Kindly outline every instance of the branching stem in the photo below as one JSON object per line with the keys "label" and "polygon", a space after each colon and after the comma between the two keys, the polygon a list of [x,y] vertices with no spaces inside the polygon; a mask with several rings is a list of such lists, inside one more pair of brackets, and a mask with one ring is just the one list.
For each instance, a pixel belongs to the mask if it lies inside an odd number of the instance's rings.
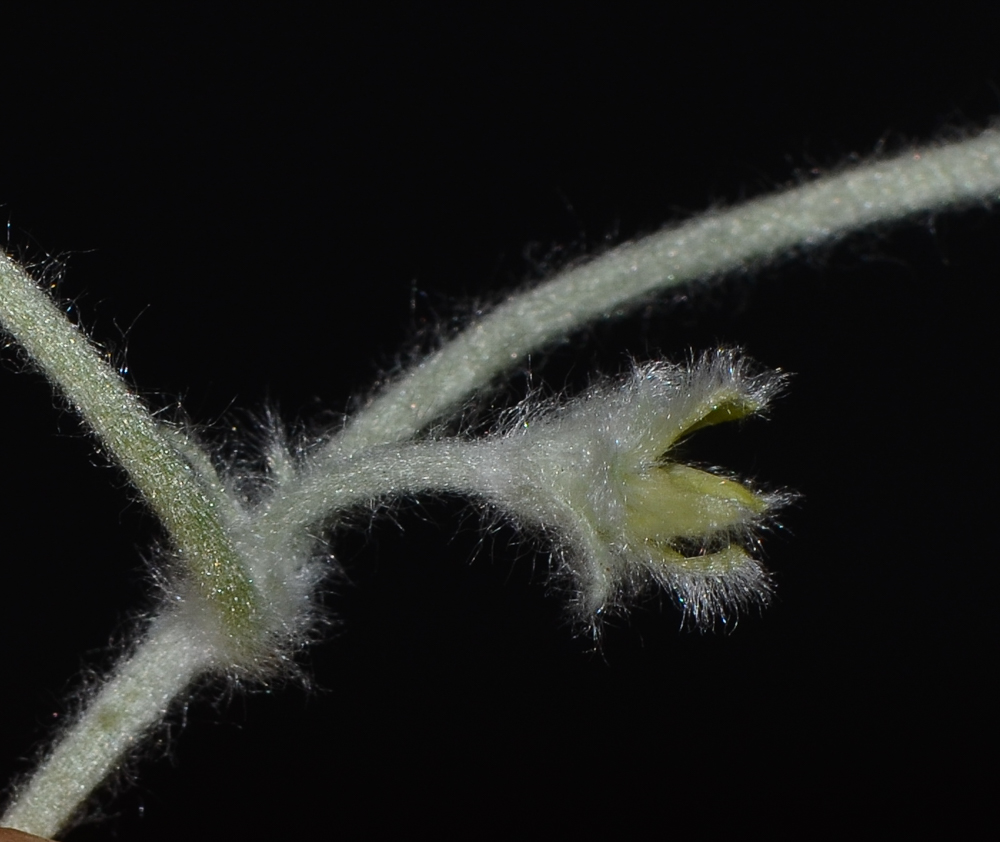
{"label": "branching stem", "polygon": [[[394,447],[454,412],[473,394],[534,352],[595,321],[624,314],[657,292],[691,281],[748,269],[791,253],[820,246],[863,228],[1000,198],[1000,132],[991,130],[961,142],[921,149],[864,165],[723,211],[715,212],[616,249],[524,293],[515,294],[391,384],[295,474],[290,466],[277,478],[276,494],[250,511],[225,488],[195,446],[157,424],[91,342],[18,265],[0,254],[0,322],[81,414],[166,527],[184,563],[185,575],[197,597],[165,609],[52,751],[0,822],[47,837],[58,833],[92,791],[202,672],[226,669],[268,653],[258,651],[301,633],[302,605],[314,583],[308,562],[282,560],[284,548],[309,549],[315,525],[346,509],[387,497],[435,489],[492,498],[494,490],[511,488],[510,461],[488,442],[417,442]],[[710,527],[727,534],[778,501],[719,480],[674,472],[633,480],[631,511],[618,549],[658,547],[665,563],[675,563],[667,535],[636,541],[628,536],[648,525],[638,499],[710,497],[714,504]],[[726,568],[742,565],[727,545],[701,559]],[[568,473],[549,498],[567,510],[574,480]],[[593,533],[606,543],[605,512],[593,510]],[[711,590],[692,602],[694,613],[715,604]],[[744,563],[740,589],[753,584],[756,568]],[[535,513],[531,500],[511,510]],[[602,562],[593,580],[611,569]],[[563,461],[548,462],[557,474]]]}

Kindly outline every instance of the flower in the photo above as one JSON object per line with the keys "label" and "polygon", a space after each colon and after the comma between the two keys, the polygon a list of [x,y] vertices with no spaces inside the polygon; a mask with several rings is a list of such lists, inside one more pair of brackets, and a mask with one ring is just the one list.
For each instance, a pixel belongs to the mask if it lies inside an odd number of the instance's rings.
{"label": "flower", "polygon": [[624,382],[599,385],[566,406],[528,414],[509,430],[504,444],[521,452],[507,454],[507,464],[518,464],[520,479],[500,503],[505,509],[557,536],[562,574],[573,582],[575,611],[596,631],[604,617],[648,585],[656,582],[672,593],[683,613],[683,622],[702,629],[729,622],[747,608],[768,603],[772,588],[770,577],[751,551],[758,531],[792,495],[761,491],[716,470],[704,470],[673,460],[676,444],[701,428],[760,414],[785,385],[782,373],[757,368],[735,349],[718,349],[681,366],[660,362],[637,366]]}

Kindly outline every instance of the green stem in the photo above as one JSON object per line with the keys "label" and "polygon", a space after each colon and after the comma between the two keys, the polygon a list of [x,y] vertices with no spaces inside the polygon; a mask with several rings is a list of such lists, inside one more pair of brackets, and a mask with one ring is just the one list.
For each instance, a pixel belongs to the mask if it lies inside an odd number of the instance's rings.
{"label": "green stem", "polygon": [[0,253],[0,322],[78,411],[119,464],[168,531],[197,590],[219,609],[225,629],[239,650],[242,642],[255,637],[259,606],[252,580],[228,537],[223,523],[229,513],[221,510],[222,496],[205,487],[206,482],[172,442],[172,437],[156,424],[146,409],[104,359],[82,330],[73,325],[59,308],[16,263]]}
{"label": "green stem", "polygon": [[473,392],[484,388],[500,374],[523,363],[528,355],[594,322],[627,314],[655,294],[691,281],[749,269],[792,252],[813,249],[869,226],[1000,199],[1000,132],[991,131],[957,143],[911,150],[894,158],[873,162],[719,212],[710,212],[691,221],[619,247],[530,290],[512,296],[387,387],[326,448],[331,460],[373,445],[405,439],[461,406]]}
{"label": "green stem", "polygon": [[178,615],[167,615],[156,623],[131,656],[125,658],[37,770],[24,788],[18,792],[0,821],[0,825],[12,827],[47,838],[64,829],[91,793],[121,762],[124,756],[136,747],[146,732],[160,722],[174,702],[200,674],[214,667],[215,652],[210,642],[200,641],[189,633],[190,620]]}

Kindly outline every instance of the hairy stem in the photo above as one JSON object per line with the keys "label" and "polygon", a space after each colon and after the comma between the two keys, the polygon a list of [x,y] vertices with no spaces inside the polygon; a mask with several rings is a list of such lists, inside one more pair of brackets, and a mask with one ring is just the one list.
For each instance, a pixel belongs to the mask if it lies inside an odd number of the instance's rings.
{"label": "hairy stem", "polygon": [[527,355],[597,320],[624,315],[654,294],[690,281],[748,269],[791,252],[814,248],[866,227],[971,204],[996,201],[1000,196],[1000,131],[989,130],[970,140],[908,151],[896,157],[873,162],[726,210],[708,213],[689,222],[617,248],[526,293],[514,295],[398,379],[372,401],[327,448],[330,459],[377,444],[408,438],[453,410],[503,372],[522,364]]}
{"label": "hairy stem", "polygon": [[262,534],[293,534],[333,519],[339,514],[383,500],[432,491],[490,498],[496,490],[498,477],[508,475],[495,444],[452,439],[381,446],[372,448],[333,464],[326,462],[322,471],[312,471],[296,486],[294,494],[277,495],[259,513],[256,530]]}
{"label": "hairy stem", "polygon": [[196,587],[219,607],[223,623],[239,647],[239,639],[252,639],[260,607],[254,587],[225,530],[224,520],[230,513],[221,510],[222,493],[207,486],[212,479],[197,471],[176,445],[177,434],[163,430],[82,331],[72,324],[49,296],[11,259],[0,253],[0,322],[56,387],[65,395],[121,466],[168,531]]}
{"label": "hairy stem", "polygon": [[22,790],[18,792],[0,821],[0,825],[12,827],[44,837],[52,837],[64,828],[91,793],[119,765],[126,754],[138,745],[145,733],[161,721],[175,699],[179,698],[198,675],[214,665],[213,647],[193,638],[180,614],[171,614],[157,621],[132,655],[124,659]]}

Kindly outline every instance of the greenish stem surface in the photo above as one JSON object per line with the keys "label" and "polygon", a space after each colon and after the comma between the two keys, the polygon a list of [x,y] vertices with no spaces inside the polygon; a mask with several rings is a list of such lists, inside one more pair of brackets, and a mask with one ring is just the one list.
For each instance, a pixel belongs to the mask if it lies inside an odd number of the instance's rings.
{"label": "greenish stem surface", "polygon": [[377,444],[409,438],[462,405],[474,391],[484,388],[503,372],[523,364],[528,355],[596,321],[624,315],[662,291],[692,281],[752,268],[785,255],[815,248],[870,226],[973,204],[994,203],[1000,196],[1000,132],[989,130],[977,137],[954,143],[914,149],[895,157],[878,160],[719,212],[710,212],[683,224],[621,246],[585,264],[565,272],[527,292],[515,294],[399,378],[371,401],[327,447],[330,459]]}
{"label": "greenish stem surface", "polygon": [[36,771],[27,785],[19,791],[0,821],[0,825],[49,838],[64,829],[87,798],[139,743],[148,731],[162,720],[171,705],[201,673],[212,668],[214,655],[212,646],[192,638],[183,620],[176,615],[169,615],[156,622],[131,657],[126,657]]}
{"label": "greenish stem surface", "polygon": [[196,588],[219,609],[223,624],[239,649],[240,641],[254,637],[259,601],[251,578],[226,534],[220,495],[210,493],[201,477],[172,441],[174,435],[157,425],[136,395],[131,392],[82,330],[76,327],[25,271],[7,256],[0,253],[0,323],[77,410],[119,464],[168,531]]}

